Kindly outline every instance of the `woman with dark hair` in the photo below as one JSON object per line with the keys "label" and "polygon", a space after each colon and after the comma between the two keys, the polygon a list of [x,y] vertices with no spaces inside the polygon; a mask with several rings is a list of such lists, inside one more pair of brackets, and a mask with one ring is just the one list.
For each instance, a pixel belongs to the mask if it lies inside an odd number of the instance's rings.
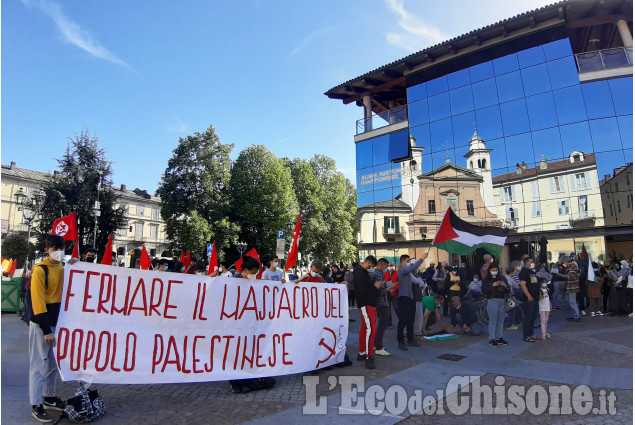
{"label": "woman with dark hair", "polygon": [[334,264],[331,268],[331,276],[334,283],[340,283],[344,282],[345,278],[345,274],[340,269],[338,265]]}
{"label": "woman with dark hair", "polygon": [[488,297],[487,305],[487,309],[489,320],[489,346],[496,347],[503,345],[508,345],[508,342],[503,339],[503,327],[505,316],[505,300],[510,291],[510,286],[504,278],[499,273],[498,266],[493,263],[489,265],[487,275],[483,282],[483,294]]}
{"label": "woman with dark hair", "polygon": [[185,270],[185,266],[183,262],[177,262],[173,265],[175,266],[169,271],[176,273],[183,273]]}
{"label": "woman with dark hair", "polygon": [[[243,393],[255,390],[266,389],[275,386],[275,379],[270,377],[263,378],[252,378],[236,380],[230,380],[231,390],[235,393]],[[244,256],[242,259],[242,269],[239,274],[233,276],[234,278],[241,279],[245,279],[251,281],[255,281],[260,271],[260,263],[256,258],[249,256]]]}

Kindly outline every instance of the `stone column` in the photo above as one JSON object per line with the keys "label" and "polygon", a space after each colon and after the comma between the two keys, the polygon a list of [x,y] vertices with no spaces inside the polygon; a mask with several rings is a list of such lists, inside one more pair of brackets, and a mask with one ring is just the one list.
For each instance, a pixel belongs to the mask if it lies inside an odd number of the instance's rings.
{"label": "stone column", "polygon": [[364,120],[365,124],[364,129],[365,131],[369,131],[373,129],[372,120],[372,113],[371,96],[369,95],[364,95],[362,99],[363,100],[364,110]]}
{"label": "stone column", "polygon": [[628,57],[631,64],[633,63],[632,51],[633,41],[632,35],[629,28],[627,23],[625,19],[621,19],[616,22],[616,24],[625,48],[627,48],[626,52]]}

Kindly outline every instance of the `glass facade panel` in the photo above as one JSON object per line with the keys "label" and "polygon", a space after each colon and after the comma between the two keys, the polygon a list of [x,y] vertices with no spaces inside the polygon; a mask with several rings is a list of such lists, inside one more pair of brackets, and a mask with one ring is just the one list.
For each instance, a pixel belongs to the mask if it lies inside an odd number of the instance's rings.
{"label": "glass facade panel", "polygon": [[503,130],[499,105],[496,105],[491,107],[480,109],[475,112],[477,127],[479,134],[486,140],[496,139],[503,136]]}
{"label": "glass facade panel", "polygon": [[527,133],[505,138],[506,151],[507,155],[507,163],[510,167],[514,167],[515,165],[525,161],[529,167],[533,167],[535,163],[531,160],[534,158],[534,153],[531,135]]}
{"label": "glass facade panel", "polygon": [[428,97],[427,88],[427,83],[423,83],[407,88],[407,97],[409,103]]}
{"label": "glass facade panel", "polygon": [[539,162],[543,156],[549,160],[560,159],[564,158],[560,136],[560,132],[558,128],[550,128],[540,131],[532,132],[532,140],[534,148],[534,161]]}
{"label": "glass facade panel", "polygon": [[495,79],[490,79],[483,81],[479,82],[472,85],[473,99],[474,105],[476,109],[490,106],[498,104],[498,94]]}
{"label": "glass facade panel", "polygon": [[509,136],[530,131],[527,109],[525,99],[520,99],[518,100],[501,104],[500,107],[503,124],[503,128],[505,136]]}
{"label": "glass facade panel", "polygon": [[450,98],[451,112],[453,115],[460,114],[465,112],[472,111],[474,108],[472,93],[472,88],[469,86],[450,91]]}
{"label": "glass facade panel", "polygon": [[567,38],[548,43],[542,46],[544,51],[545,59],[548,61],[553,61],[560,58],[569,57],[573,57],[573,52],[570,44]]}
{"label": "glass facade panel", "polygon": [[633,147],[633,115],[628,115],[626,116],[621,116],[617,117],[618,125],[622,142],[624,149]]}
{"label": "glass facade panel", "polygon": [[560,127],[561,138],[564,155],[567,156],[575,150],[578,150],[587,153],[593,152],[593,145],[588,122],[582,122]]}
{"label": "glass facade panel", "polygon": [[448,85],[449,91],[456,88],[465,86],[471,83],[469,69],[464,69],[455,72],[448,75]]}
{"label": "glass facade panel", "polygon": [[616,115],[613,104],[607,81],[598,81],[582,84],[581,86],[588,118],[590,119],[603,118]]}
{"label": "glass facade panel", "polygon": [[447,76],[444,76],[427,82],[427,86],[428,96],[432,96],[448,91],[448,85]]}
{"label": "glass facade panel", "polygon": [[539,130],[551,127],[555,127],[558,124],[554,101],[551,92],[530,96],[526,98],[528,112],[531,130]]}
{"label": "glass facade panel", "polygon": [[547,92],[551,90],[549,75],[546,64],[540,64],[535,66],[521,70],[521,75],[525,93],[526,96],[530,96],[535,94]]}
{"label": "glass facade panel", "polygon": [[498,58],[492,61],[494,70],[496,76],[502,75],[519,69],[518,59],[516,54],[513,54]]}
{"label": "glass facade panel", "polygon": [[562,125],[580,121],[587,119],[586,111],[584,107],[584,102],[580,86],[573,86],[564,89],[556,90],[553,93],[559,124]]}
{"label": "glass facade panel", "polygon": [[492,62],[489,61],[469,68],[471,82],[474,83],[494,77],[494,70]]}
{"label": "glass facade panel", "polygon": [[384,164],[389,162],[389,135],[385,135],[377,138],[373,140],[372,150],[373,154],[373,166]]}
{"label": "glass facade panel", "polygon": [[576,67],[575,61],[572,56],[556,60],[547,63],[547,66],[552,89],[557,89],[579,84],[579,78]]}
{"label": "glass facade panel", "polygon": [[533,48],[528,49],[518,52],[518,61],[521,68],[525,68],[545,62],[545,57],[544,52],[542,46],[538,46]]}
{"label": "glass facade panel", "polygon": [[615,117],[596,120],[590,120],[589,124],[595,152],[622,150],[622,144],[617,121]]}
{"label": "glass facade panel", "polygon": [[427,124],[419,126],[410,128],[410,134],[415,138],[416,142],[416,146],[424,148],[425,153],[431,153],[430,125]]}
{"label": "glass facade panel", "polygon": [[388,135],[389,153],[389,160],[392,161],[403,159],[409,156],[409,134],[408,130],[404,130]]}
{"label": "glass facade panel", "polygon": [[427,123],[429,122],[428,105],[427,99],[424,99],[408,104],[409,122],[410,126],[412,127]]}
{"label": "glass facade panel", "polygon": [[501,102],[505,102],[518,99],[524,97],[524,91],[520,72],[518,71],[496,77],[496,80],[498,92],[498,96]]}
{"label": "glass facade panel", "polygon": [[441,94],[428,98],[429,106],[429,111],[430,121],[435,121],[440,119],[449,117],[451,115],[450,102],[449,94],[446,92]]}
{"label": "glass facade panel", "polygon": [[372,140],[368,140],[356,144],[356,168],[361,169],[366,168],[372,166]]}
{"label": "glass facade panel", "polygon": [[633,93],[633,80],[631,76],[626,78],[621,78],[609,80],[608,82],[612,96],[613,104],[617,115],[633,115],[633,104],[632,97],[624,96],[625,93]]}
{"label": "glass facade panel", "polygon": [[441,120],[430,123],[430,131],[432,148],[430,152],[436,152],[446,150],[454,147],[453,142],[454,139],[452,129],[452,122],[450,118]]}

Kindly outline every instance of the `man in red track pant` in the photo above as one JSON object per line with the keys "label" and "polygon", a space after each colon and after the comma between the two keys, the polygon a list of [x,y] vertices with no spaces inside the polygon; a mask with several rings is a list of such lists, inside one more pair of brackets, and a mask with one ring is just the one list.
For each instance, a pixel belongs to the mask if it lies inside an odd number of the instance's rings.
{"label": "man in red track pant", "polygon": [[361,317],[361,322],[359,338],[359,351],[358,360],[365,360],[365,364],[367,368],[371,369],[375,368],[373,352],[376,329],[376,306],[379,294],[378,289],[384,282],[377,282],[373,285],[370,275],[377,263],[375,256],[368,256],[362,264],[355,266],[353,273],[353,282],[355,290],[355,296]]}

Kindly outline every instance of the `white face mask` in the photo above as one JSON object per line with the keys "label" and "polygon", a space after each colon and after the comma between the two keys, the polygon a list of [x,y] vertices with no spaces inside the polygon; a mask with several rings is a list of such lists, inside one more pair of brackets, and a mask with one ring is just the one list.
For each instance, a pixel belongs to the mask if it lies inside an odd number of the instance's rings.
{"label": "white face mask", "polygon": [[388,267],[388,271],[392,272],[393,270],[394,272],[394,267],[390,266]]}
{"label": "white face mask", "polygon": [[369,267],[368,270],[371,274],[373,272],[375,271],[375,267]]}
{"label": "white face mask", "polygon": [[546,288],[547,286],[547,284],[545,283],[543,283],[541,284],[542,288]]}
{"label": "white face mask", "polygon": [[516,266],[516,271],[520,272],[522,268],[522,266],[518,266],[517,268]]}
{"label": "white face mask", "polygon": [[256,280],[257,278],[257,274],[249,274],[248,276],[247,274],[247,279],[251,281]]}
{"label": "white face mask", "polygon": [[64,250],[57,250],[50,253],[50,258],[55,261],[60,262],[62,259],[64,255]]}
{"label": "white face mask", "polygon": [[441,304],[436,304],[436,308],[441,308]]}
{"label": "white face mask", "polygon": [[529,268],[532,270],[536,269],[535,268],[535,264],[533,263],[531,264],[530,264]]}
{"label": "white face mask", "polygon": [[498,273],[497,271],[492,271],[491,274],[493,277],[496,277]]}
{"label": "white face mask", "polygon": [[278,266],[278,262],[274,262],[273,265],[274,268],[277,268]]}
{"label": "white face mask", "polygon": [[311,271],[310,273],[312,277],[318,277],[320,274],[317,272],[315,272]]}

